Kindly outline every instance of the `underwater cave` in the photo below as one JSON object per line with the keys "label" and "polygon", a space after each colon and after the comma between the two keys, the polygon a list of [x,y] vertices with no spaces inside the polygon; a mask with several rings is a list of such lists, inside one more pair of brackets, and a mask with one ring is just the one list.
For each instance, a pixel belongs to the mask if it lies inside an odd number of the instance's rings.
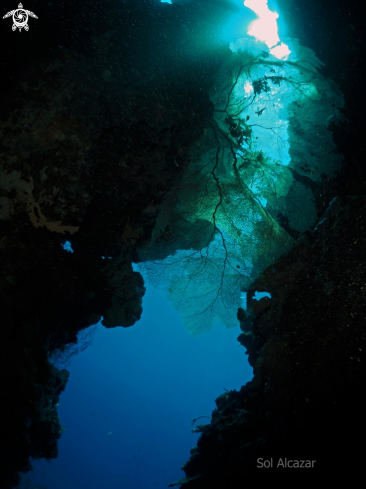
{"label": "underwater cave", "polygon": [[0,270],[2,407],[0,488],[8,489],[151,489],[175,486],[185,489],[238,488],[247,483],[286,477],[296,482],[318,480],[319,474],[355,476],[362,468],[364,428],[363,389],[365,380],[366,272],[365,68],[365,36],[361,2],[354,0],[107,0],[41,4],[33,0],[25,5],[8,2],[2,6],[2,94],[0,125]]}

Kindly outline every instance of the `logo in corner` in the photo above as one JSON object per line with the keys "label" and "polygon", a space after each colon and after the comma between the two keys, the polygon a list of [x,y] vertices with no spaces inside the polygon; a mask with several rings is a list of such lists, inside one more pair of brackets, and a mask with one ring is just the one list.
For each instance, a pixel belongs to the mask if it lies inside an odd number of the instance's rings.
{"label": "logo in corner", "polygon": [[18,9],[10,11],[6,14],[3,17],[3,19],[7,18],[11,16],[12,16],[13,20],[12,30],[15,31],[17,27],[18,27],[20,32],[23,27],[27,32],[29,29],[28,22],[28,18],[29,16],[37,19],[39,18],[32,12],[28,10],[23,9],[23,5],[19,2]]}

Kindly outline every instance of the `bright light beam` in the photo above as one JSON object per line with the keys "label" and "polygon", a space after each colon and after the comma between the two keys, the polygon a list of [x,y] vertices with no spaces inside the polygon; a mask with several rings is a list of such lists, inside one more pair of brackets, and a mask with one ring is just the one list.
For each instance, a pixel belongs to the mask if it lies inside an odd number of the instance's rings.
{"label": "bright light beam", "polygon": [[279,14],[268,9],[267,0],[244,0],[244,6],[245,6],[253,11],[258,15],[258,19],[255,20],[249,25],[247,33],[260,41],[264,42],[269,48],[274,48],[270,50],[271,54],[278,58],[284,58],[290,54],[290,50],[284,43],[280,43],[280,39],[278,33],[277,19]]}

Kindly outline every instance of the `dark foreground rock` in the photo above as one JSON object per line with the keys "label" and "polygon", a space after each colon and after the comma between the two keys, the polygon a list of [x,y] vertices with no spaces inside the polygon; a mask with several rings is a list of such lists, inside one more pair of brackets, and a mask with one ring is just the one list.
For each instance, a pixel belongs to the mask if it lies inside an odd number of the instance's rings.
{"label": "dark foreground rock", "polygon": [[[237,340],[247,349],[250,364],[254,367],[254,378],[238,392],[223,393],[216,401],[217,408],[212,414],[212,422],[204,428],[188,462],[183,467],[187,476],[181,487],[202,489],[219,487],[232,488],[244,487],[247,482],[258,483],[264,478],[272,484],[275,477],[294,477],[297,482],[308,479],[313,483],[318,481],[319,474],[332,478],[339,473],[351,479],[362,472],[364,451],[362,445],[365,434],[364,408],[366,303],[365,299],[366,179],[364,149],[365,120],[363,116],[366,105],[363,87],[365,71],[362,52],[365,46],[365,33],[360,21],[362,17],[358,2],[341,3],[277,1],[291,35],[298,36],[302,44],[311,47],[325,63],[324,72],[338,82],[345,96],[347,124],[335,131],[335,138],[346,160],[335,186],[331,184],[322,194],[329,197],[318,225],[301,236],[293,250],[265,270],[247,293],[249,312],[244,318],[243,311],[237,311],[242,331]],[[286,460],[317,460],[310,468],[288,468],[281,463]],[[253,296],[255,291],[271,292],[271,300],[254,301]],[[272,465],[267,468],[261,463],[272,460]]]}
{"label": "dark foreground rock", "polygon": [[[211,110],[207,90],[225,51],[218,43],[208,52],[205,42],[219,26],[219,20],[204,8],[204,1],[196,2],[201,9],[195,19],[187,4],[162,6],[165,15],[158,15],[149,1],[92,3],[88,2],[50,3],[39,20],[41,35],[31,26],[26,44],[22,35],[1,29],[2,46],[10,46],[2,57],[3,91],[0,126],[0,288],[1,314],[0,351],[2,394],[0,473],[2,487],[9,489],[19,482],[19,473],[30,470],[30,459],[56,457],[61,430],[55,405],[67,382],[68,371],[55,369],[49,359],[76,344],[78,333],[103,318],[105,327],[130,326],[140,317],[144,286],[141,276],[133,271],[131,262],[137,259],[136,247],[148,243],[162,202],[177,183],[189,160],[189,147],[199,137]],[[358,467],[362,453],[358,448],[364,434],[365,338],[365,172],[363,69],[364,34],[354,19],[351,28],[342,26],[350,11],[357,14],[356,2],[349,2],[336,20],[334,3],[312,18],[307,2],[297,2],[305,9],[299,17],[318,24],[317,35],[300,38],[303,45],[325,48],[319,35],[332,27],[328,73],[340,83],[345,95],[348,124],[336,133],[338,145],[345,156],[345,165],[336,185],[325,187],[323,199],[328,204],[337,196],[316,229],[301,236],[294,250],[269,267],[248,292],[249,316],[238,315],[243,330],[238,340],[248,349],[250,363],[254,366],[254,380],[238,391],[227,392],[216,400],[217,408],[185,467],[187,478],[184,488],[239,487],[258,477],[257,458],[316,460],[315,470],[327,468],[350,471]],[[198,33],[202,36],[194,46],[179,42],[185,32]],[[272,300],[252,301],[254,290],[270,291]],[[75,253],[69,253],[61,247],[69,240]],[[90,15],[82,23],[74,11]],[[139,20],[133,28],[131,18]]]}
{"label": "dark foreground rock", "polygon": [[[18,484],[20,473],[31,469],[30,460],[41,458],[51,459],[57,457],[57,441],[62,433],[55,405],[67,382],[67,370],[58,371],[49,360],[64,358],[86,345],[77,344],[78,334],[101,319],[106,327],[131,326],[141,317],[144,289],[143,278],[131,269],[136,247],[148,242],[162,201],[177,183],[189,159],[189,147],[200,134],[210,111],[207,88],[225,49],[219,46],[208,56],[203,56],[202,45],[196,43],[193,56],[187,56],[193,48],[177,41],[189,29],[194,31],[198,26],[189,23],[193,16],[183,8],[157,10],[152,2],[108,2],[96,4],[80,1],[65,5],[50,3],[39,16],[37,27],[31,25],[28,33],[13,33],[10,26],[1,30],[2,44],[10,47],[2,59],[3,91],[6,95],[1,108],[0,130],[0,282],[1,318],[0,346],[2,393],[0,476],[2,489]],[[74,253],[62,249],[67,240]],[[82,21],[76,19],[74,11],[83,12]],[[210,35],[211,24],[201,40]]]}
{"label": "dark foreground rock", "polygon": [[[219,480],[223,487],[234,487],[241,481],[275,473],[289,474],[280,460],[315,460],[315,464],[310,464],[308,474],[325,470],[346,472],[359,469],[363,463],[358,441],[365,434],[365,425],[362,414],[364,406],[362,389],[365,382],[365,302],[366,296],[364,256],[366,245],[366,199],[363,195],[341,199],[335,199],[316,228],[304,234],[292,251],[264,271],[247,293],[249,310],[256,308],[258,313],[252,322],[252,334],[258,341],[255,350],[245,339],[249,332],[241,334],[238,339],[249,351],[249,359],[254,358],[254,379],[239,390],[228,392],[216,399],[217,409],[213,412],[211,424],[204,427],[198,443],[184,469],[188,477],[200,476],[181,487],[215,487]],[[271,293],[271,299],[262,309],[252,296],[256,290]],[[265,469],[261,463],[272,459],[273,468]]]}

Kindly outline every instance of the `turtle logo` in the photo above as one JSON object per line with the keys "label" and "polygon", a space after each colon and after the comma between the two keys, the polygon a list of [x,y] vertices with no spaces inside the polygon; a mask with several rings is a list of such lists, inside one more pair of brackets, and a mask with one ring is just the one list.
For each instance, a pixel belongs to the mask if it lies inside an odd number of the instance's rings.
{"label": "turtle logo", "polygon": [[17,27],[18,27],[20,32],[23,27],[27,32],[29,29],[28,22],[28,18],[29,16],[37,19],[39,18],[32,12],[28,10],[23,9],[23,5],[19,2],[18,8],[9,12],[3,16],[3,19],[7,18],[11,16],[13,17],[13,21],[12,30],[15,31]]}

